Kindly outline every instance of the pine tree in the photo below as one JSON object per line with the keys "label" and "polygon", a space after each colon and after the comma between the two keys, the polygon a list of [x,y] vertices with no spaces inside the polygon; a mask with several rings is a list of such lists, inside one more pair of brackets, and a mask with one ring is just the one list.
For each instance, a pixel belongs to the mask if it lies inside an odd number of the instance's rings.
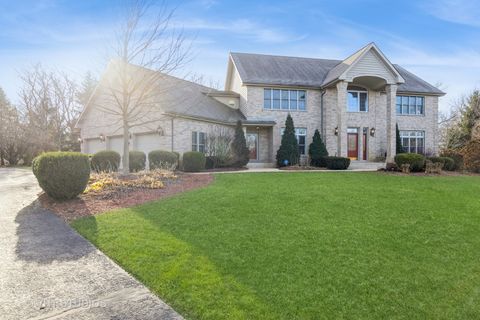
{"label": "pine tree", "polygon": [[232,148],[233,165],[237,167],[242,167],[246,165],[249,161],[249,149],[247,148],[246,141],[241,121],[239,120],[236,125],[234,138],[232,144],[231,148]]}
{"label": "pine tree", "polygon": [[316,128],[313,138],[312,142],[309,146],[310,165],[318,167],[324,167],[326,166],[325,159],[328,155],[328,152],[324,143],[323,142],[319,132]]}
{"label": "pine tree", "polygon": [[282,136],[280,148],[278,150],[276,156],[277,164],[278,166],[293,165],[298,164],[299,158],[299,152],[297,139],[295,133],[295,129],[293,120],[290,114],[288,114],[286,120],[285,125],[285,129]]}
{"label": "pine tree", "polygon": [[400,135],[399,131],[398,124],[396,124],[396,154],[404,153],[404,150],[402,146]]}

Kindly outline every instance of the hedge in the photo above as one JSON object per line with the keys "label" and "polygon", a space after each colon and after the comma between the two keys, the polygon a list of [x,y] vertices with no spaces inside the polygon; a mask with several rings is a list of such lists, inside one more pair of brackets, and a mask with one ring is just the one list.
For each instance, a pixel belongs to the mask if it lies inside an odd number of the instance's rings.
{"label": "hedge", "polygon": [[410,171],[415,172],[419,172],[424,170],[425,164],[425,158],[423,155],[414,153],[404,153],[400,154],[395,155],[395,162],[399,168],[401,168],[403,164],[410,164]]}
{"label": "hedge", "polygon": [[350,164],[350,158],[331,156],[326,156],[328,157],[324,157],[326,165],[327,168],[331,170],[347,170]]}
{"label": "hedge", "polygon": [[90,165],[88,155],[76,152],[48,152],[40,155],[34,159],[32,167],[33,172],[37,179],[40,186],[46,194],[55,199],[63,200],[67,199],[71,199],[82,193],[86,189],[90,174]]}
{"label": "hedge", "polygon": [[427,159],[434,163],[442,163],[443,166],[442,167],[443,170],[453,171],[455,168],[455,163],[453,159],[449,157],[430,157]]}
{"label": "hedge", "polygon": [[138,151],[130,151],[129,154],[129,168],[130,172],[137,172],[145,169],[146,163],[146,156],[144,152]]}
{"label": "hedge", "polygon": [[148,153],[149,169],[151,170],[160,168],[164,168],[166,167],[175,169],[178,165],[178,162],[179,158],[177,153],[167,151],[159,150],[154,150]]}
{"label": "hedge", "polygon": [[480,173],[480,140],[472,140],[467,143],[467,144],[462,150],[462,151],[464,155],[464,160],[465,168],[471,172]]}
{"label": "hedge", "polygon": [[96,153],[91,157],[91,169],[97,172],[113,172],[117,171],[120,165],[121,157],[119,153],[114,151],[100,151]]}
{"label": "hedge", "polygon": [[189,172],[195,172],[200,171],[205,169],[206,159],[204,154],[200,152],[192,151],[191,152],[187,152],[183,154],[183,167],[184,171]]}

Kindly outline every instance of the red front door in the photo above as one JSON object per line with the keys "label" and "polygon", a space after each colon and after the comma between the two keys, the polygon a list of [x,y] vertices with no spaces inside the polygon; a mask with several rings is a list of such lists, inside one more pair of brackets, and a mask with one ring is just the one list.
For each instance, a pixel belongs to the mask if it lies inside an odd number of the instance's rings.
{"label": "red front door", "polygon": [[347,141],[348,147],[348,157],[353,160],[357,160],[358,158],[358,133],[348,133],[348,139],[347,137],[348,143]]}

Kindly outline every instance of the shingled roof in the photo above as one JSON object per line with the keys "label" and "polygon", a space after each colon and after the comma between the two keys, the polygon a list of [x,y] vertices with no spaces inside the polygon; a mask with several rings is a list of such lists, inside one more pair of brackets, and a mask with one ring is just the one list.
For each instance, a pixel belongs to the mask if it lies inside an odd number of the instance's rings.
{"label": "shingled roof", "polygon": [[[232,52],[230,55],[234,64],[237,69],[244,84],[261,85],[296,86],[320,88],[335,81],[350,65],[343,60],[336,60],[270,55]],[[435,95],[444,95],[445,93],[403,68],[397,65],[392,65],[405,81],[398,86],[398,91],[408,93],[419,93]]]}

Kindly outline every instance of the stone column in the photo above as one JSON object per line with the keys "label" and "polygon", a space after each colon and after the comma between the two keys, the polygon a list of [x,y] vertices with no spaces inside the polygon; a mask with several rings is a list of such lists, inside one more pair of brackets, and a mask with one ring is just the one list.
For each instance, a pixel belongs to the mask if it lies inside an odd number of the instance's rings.
{"label": "stone column", "polygon": [[341,81],[336,84],[337,92],[337,125],[338,129],[337,144],[337,156],[347,157],[347,124],[346,120],[347,110],[347,89],[348,83],[345,81]]}
{"label": "stone column", "polygon": [[397,85],[387,85],[386,88],[387,99],[386,110],[386,122],[387,144],[387,162],[393,162],[396,154],[396,97]]}

